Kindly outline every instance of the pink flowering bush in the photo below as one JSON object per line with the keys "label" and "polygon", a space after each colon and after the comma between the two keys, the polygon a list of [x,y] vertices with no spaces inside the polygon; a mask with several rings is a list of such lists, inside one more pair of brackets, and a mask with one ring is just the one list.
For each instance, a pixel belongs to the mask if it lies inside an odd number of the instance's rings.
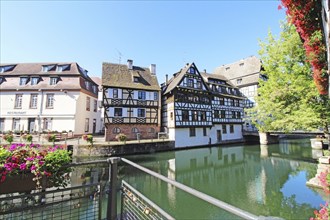
{"label": "pink flowering bush", "polygon": [[4,134],[3,137],[4,140],[7,141],[10,145],[13,141],[14,137],[12,133],[7,133],[9,134]]}
{"label": "pink flowering bush", "polygon": [[91,135],[84,134],[83,136],[82,134],[82,139],[88,142],[88,143],[93,144],[93,136]]}
{"label": "pink flowering bush", "polygon": [[19,144],[6,145],[0,146],[0,186],[1,188],[1,183],[5,181],[8,176],[31,173],[34,174],[34,181],[36,182],[37,188],[41,188],[41,183],[40,181],[43,176],[46,176],[48,181],[50,185],[57,187],[64,187],[67,185],[69,178],[69,173],[71,172],[71,168],[64,166],[71,162],[70,153],[66,150],[59,146],[49,147],[42,147],[37,144],[23,144],[19,143]]}
{"label": "pink flowering bush", "polygon": [[[320,204],[321,208],[320,210],[315,210],[314,212],[315,218],[310,218],[310,220],[329,220],[330,212],[330,204],[326,203],[325,205]],[[319,176],[319,179],[323,188],[323,189],[327,195],[330,195],[330,172],[326,171],[327,172],[321,172]]]}

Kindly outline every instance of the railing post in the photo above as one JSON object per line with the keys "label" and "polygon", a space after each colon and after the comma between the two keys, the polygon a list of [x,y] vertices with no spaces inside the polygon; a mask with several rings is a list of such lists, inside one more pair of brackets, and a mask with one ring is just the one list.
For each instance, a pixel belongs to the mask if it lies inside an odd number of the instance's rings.
{"label": "railing post", "polygon": [[114,158],[110,158],[107,160],[109,164],[109,183],[110,181],[109,188],[108,204],[107,213],[107,219],[111,220],[115,220],[117,216],[117,184],[118,180],[117,176],[118,172],[118,163],[120,160],[120,158],[118,157],[112,157]]}

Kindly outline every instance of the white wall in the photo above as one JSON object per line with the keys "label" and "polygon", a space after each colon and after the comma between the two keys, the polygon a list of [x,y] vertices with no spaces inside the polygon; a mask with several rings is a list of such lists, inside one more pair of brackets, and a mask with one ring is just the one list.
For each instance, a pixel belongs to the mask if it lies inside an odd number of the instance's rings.
{"label": "white wall", "polygon": [[[209,141],[209,138],[207,134],[207,136],[203,136],[203,128],[195,128],[196,134],[196,136],[192,137],[190,137],[189,130],[189,128],[176,128],[175,133],[175,147],[183,147],[192,146],[207,145]],[[207,132],[209,132],[209,128],[207,128]]]}

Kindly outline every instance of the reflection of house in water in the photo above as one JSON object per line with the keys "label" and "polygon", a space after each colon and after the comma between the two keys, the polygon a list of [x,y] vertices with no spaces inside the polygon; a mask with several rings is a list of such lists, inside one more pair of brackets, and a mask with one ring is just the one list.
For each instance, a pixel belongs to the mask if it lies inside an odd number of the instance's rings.
{"label": "reflection of house in water", "polygon": [[239,147],[231,147],[229,148],[219,148],[197,149],[188,154],[184,151],[175,152],[175,173],[176,181],[180,182],[202,191],[226,202],[233,203],[239,207],[246,207],[246,201],[251,201],[250,209],[265,209],[264,205],[271,199],[271,190],[281,188],[288,179],[289,174],[299,166],[298,162],[292,163],[288,160],[270,157],[268,158],[260,158],[260,152],[254,151],[249,152],[247,148]]}

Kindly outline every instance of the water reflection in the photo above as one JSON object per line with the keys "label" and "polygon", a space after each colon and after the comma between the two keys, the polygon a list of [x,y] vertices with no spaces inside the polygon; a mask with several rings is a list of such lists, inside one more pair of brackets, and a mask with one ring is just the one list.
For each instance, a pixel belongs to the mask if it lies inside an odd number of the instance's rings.
{"label": "water reflection", "polygon": [[[128,158],[146,167],[175,180],[256,215],[271,216],[276,216],[287,219],[306,219],[313,216],[313,210],[319,208],[319,204],[325,202],[316,190],[308,188],[305,184],[307,180],[316,174],[316,164],[312,162],[312,149],[306,140],[286,140],[277,145],[261,146],[245,146],[204,148],[146,155],[133,156]],[[227,215],[220,210],[191,197],[171,186],[144,174],[126,167],[123,171],[124,178],[131,184],[150,198],[178,219],[223,218]]]}

